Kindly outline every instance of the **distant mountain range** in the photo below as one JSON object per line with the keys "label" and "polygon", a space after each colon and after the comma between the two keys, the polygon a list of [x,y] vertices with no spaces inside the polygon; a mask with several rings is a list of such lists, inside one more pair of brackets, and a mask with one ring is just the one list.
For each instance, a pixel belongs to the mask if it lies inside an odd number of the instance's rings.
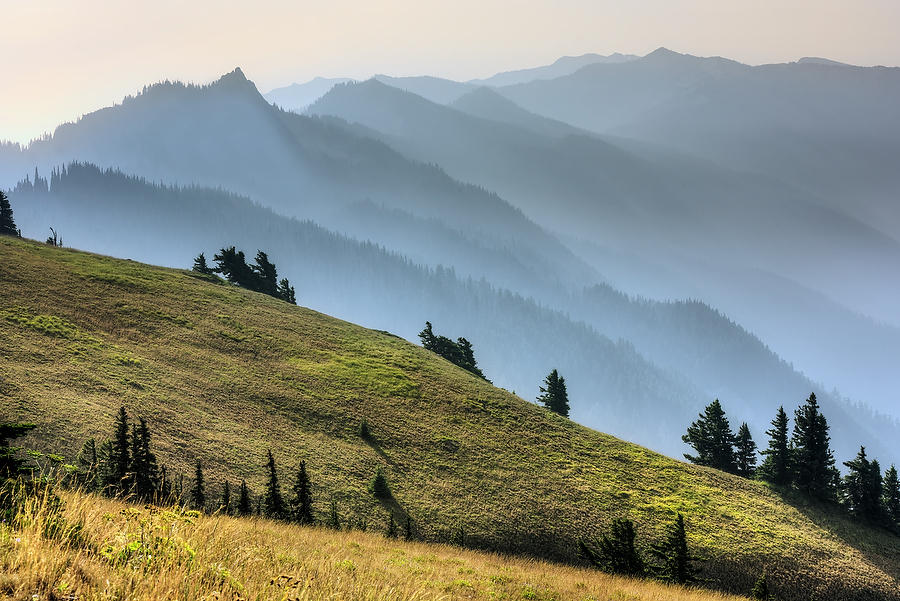
{"label": "distant mountain range", "polygon": [[[889,156],[869,163],[869,200],[854,205],[839,190],[806,183],[800,155],[792,178],[767,167],[761,154],[740,160],[726,150],[731,137],[754,141],[751,124],[724,128],[725,118],[738,121],[739,97],[724,95],[733,86],[759,105],[747,112],[760,140],[783,151],[799,139],[775,108],[792,107],[802,83],[781,84],[819,69],[853,69],[856,84],[816,105],[816,95],[829,86],[816,71],[808,75],[806,130],[845,144],[821,155],[823,165],[851,147],[871,150],[893,141],[872,126],[826,125],[840,111],[863,111],[890,132],[892,115],[876,90],[891,91],[896,70],[855,73],[858,68],[803,62],[762,68],[659,51],[642,58],[562,61],[570,73],[540,80],[550,69],[519,73],[527,82],[495,87],[430,78],[377,78],[363,82],[319,80],[262,96],[239,69],[204,87],[165,82],[58,129],[53,136],[24,147],[0,145],[0,187],[16,188],[10,196],[27,235],[41,235],[50,224],[63,230],[67,244],[170,266],[187,265],[194,253],[230,243],[269,250],[297,286],[301,304],[413,339],[426,318],[474,341],[485,370],[497,383],[533,396],[544,371],[557,366],[570,382],[577,420],[677,455],[679,434],[701,406],[717,395],[736,418],[749,420],[759,438],[778,404],[793,405],[815,389],[842,432],[836,442],[842,458],[861,442],[889,457],[900,457],[895,423],[841,399],[842,395],[894,414],[900,337],[890,305],[897,299],[900,246],[890,221],[873,218],[891,205],[875,192],[890,189]],[[644,118],[663,120],[672,106],[711,140],[719,136],[721,153],[701,146],[699,132],[673,143],[664,129],[643,129]],[[642,415],[652,411],[667,416],[664,424],[649,430]],[[48,172],[75,160],[91,164],[74,166],[45,183]],[[321,92],[303,115],[287,99],[304,104]],[[590,101],[601,114],[588,119]]]}

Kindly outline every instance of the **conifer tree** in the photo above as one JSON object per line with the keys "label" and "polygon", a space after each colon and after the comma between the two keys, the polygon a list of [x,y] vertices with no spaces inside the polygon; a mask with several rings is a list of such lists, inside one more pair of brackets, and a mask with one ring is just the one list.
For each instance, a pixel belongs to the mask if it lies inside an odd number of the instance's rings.
{"label": "conifer tree", "polygon": [[568,417],[569,413],[569,405],[565,381],[565,379],[559,375],[557,370],[554,368],[544,380],[544,385],[540,387],[540,394],[537,401],[552,411],[564,417]]}
{"label": "conifer tree", "polygon": [[835,495],[836,483],[839,477],[830,446],[829,429],[826,418],[821,414],[816,397],[813,392],[804,404],[795,411],[795,422],[792,438],[793,449],[792,456],[794,467],[794,479],[798,488],[808,495],[822,499],[833,499]]}
{"label": "conifer tree", "polygon": [[900,479],[895,465],[891,465],[884,475],[882,499],[886,517],[889,523],[894,527],[900,526]]}
{"label": "conifer tree", "polygon": [[883,522],[885,515],[885,507],[883,501],[883,479],[880,464],[877,459],[873,459],[870,465],[869,477],[866,482],[867,492],[867,496],[871,501],[871,505],[869,519],[875,522]]}
{"label": "conifer tree", "polygon": [[257,277],[257,291],[262,292],[271,296],[276,296],[279,292],[279,286],[276,266],[270,262],[266,253],[262,251],[258,251],[255,259],[255,263],[251,268]]}
{"label": "conifer tree", "polygon": [[772,428],[765,433],[769,436],[768,448],[761,452],[765,457],[759,471],[763,479],[779,486],[789,486],[792,482],[791,451],[788,430],[789,425],[787,415],[782,405],[778,410],[776,417],[771,421]]}
{"label": "conifer tree", "polygon": [[376,473],[370,485],[370,489],[376,498],[383,499],[389,499],[391,496],[391,492],[388,483],[381,466],[377,466]]}
{"label": "conifer tree", "polygon": [[123,405],[119,411],[115,420],[110,459],[112,494],[119,494],[129,490],[131,486],[131,476],[130,472],[131,460],[128,417]]}
{"label": "conifer tree", "polygon": [[386,531],[386,536],[389,538],[398,538],[398,530],[396,522],[394,518],[393,512],[389,512],[389,520]]}
{"label": "conifer tree", "polygon": [[19,237],[20,234],[13,219],[13,211],[7,195],[0,189],[0,235],[3,235]]}
{"label": "conifer tree", "polygon": [[162,503],[167,504],[172,502],[173,498],[173,489],[171,480],[169,477],[167,466],[163,465],[160,468],[160,473],[157,497]]}
{"label": "conifer tree", "polygon": [[688,584],[697,581],[697,575],[699,571],[694,564],[699,559],[690,553],[687,542],[683,516],[679,513],[674,524],[670,527],[665,539],[662,543],[651,545],[651,553],[658,560],[653,569],[655,575],[663,581],[679,584]]}
{"label": "conifer tree", "polygon": [[195,473],[194,482],[191,491],[191,503],[193,508],[201,511],[205,510],[207,501],[206,497],[204,476],[202,468],[202,462],[198,459],[195,466]]}
{"label": "conifer tree", "polygon": [[404,529],[404,541],[412,541],[414,537],[413,525],[412,524],[411,518],[408,514],[406,517]]}
{"label": "conifer tree", "polygon": [[274,457],[269,449],[268,454],[267,468],[268,476],[264,501],[266,516],[276,519],[284,519],[286,515],[285,505],[278,479]]}
{"label": "conifer tree", "polygon": [[156,492],[159,482],[159,473],[156,458],[150,447],[150,431],[144,418],[139,418],[139,423],[132,427],[131,465],[130,469],[135,494],[139,500],[150,501]]}
{"label": "conifer tree", "polygon": [[238,515],[243,516],[248,516],[252,514],[252,509],[249,490],[246,481],[242,479],[239,490],[239,496],[237,510]]}
{"label": "conifer tree", "polygon": [[748,426],[745,421],[740,427],[736,436],[735,443],[736,473],[745,478],[752,478],[756,472],[757,456],[757,446],[753,440]]}
{"label": "conifer tree", "polygon": [[226,515],[231,515],[231,489],[230,482],[226,480],[223,487],[222,499],[220,504],[222,512]]}
{"label": "conifer tree", "polygon": [[291,304],[295,305],[297,304],[296,299],[295,290],[293,286],[291,286],[289,280],[285,278],[280,281],[275,296]]}
{"label": "conifer tree", "polygon": [[293,520],[301,524],[313,524],[312,499],[311,488],[305,461],[301,460],[293,490],[294,497],[291,501],[291,512]]}
{"label": "conifer tree", "polygon": [[364,418],[361,422],[359,428],[359,435],[363,440],[370,441],[372,436],[370,428],[366,419]]}
{"label": "conifer tree", "polygon": [[582,555],[594,566],[606,572],[630,576],[641,576],[645,571],[645,563],[635,545],[635,531],[633,521],[626,519],[616,519],[611,523],[610,531],[602,536],[597,545],[596,550],[589,548],[584,541],[580,541],[579,545]]}
{"label": "conifer tree", "polygon": [[328,527],[335,530],[340,530],[341,526],[341,521],[338,509],[336,500],[333,499],[331,500],[329,516],[327,524]]}
{"label": "conifer tree", "polygon": [[11,441],[24,435],[28,432],[36,428],[36,424],[16,423],[0,423],[0,483],[7,478],[14,478],[23,472],[24,461],[17,456],[20,449],[11,445]]}
{"label": "conifer tree", "polygon": [[689,426],[682,440],[694,448],[696,455],[684,454],[684,457],[693,463],[732,473],[736,472],[736,463],[734,446],[735,438],[725,413],[718,398],[705,408],[704,413],[700,414],[698,419]]}
{"label": "conifer tree", "polygon": [[192,271],[202,274],[207,275],[213,275],[215,272],[213,268],[208,265],[207,260],[204,253],[202,251],[194,260]]}

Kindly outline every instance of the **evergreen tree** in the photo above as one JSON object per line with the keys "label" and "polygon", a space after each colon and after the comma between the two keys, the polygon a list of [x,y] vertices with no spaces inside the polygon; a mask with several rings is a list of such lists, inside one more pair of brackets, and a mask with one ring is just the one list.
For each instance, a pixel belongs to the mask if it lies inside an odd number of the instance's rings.
{"label": "evergreen tree", "polygon": [[193,508],[201,511],[205,510],[207,501],[206,497],[204,476],[201,461],[197,460],[195,468],[195,474],[194,483],[191,492],[191,503]]}
{"label": "evergreen tree", "polygon": [[783,406],[778,409],[776,416],[771,422],[772,428],[765,433],[769,436],[768,448],[760,453],[766,457],[759,470],[760,475],[766,480],[779,486],[789,486],[792,482],[791,448],[788,433],[788,418]]}
{"label": "evergreen tree", "polygon": [[271,296],[276,296],[279,292],[279,285],[276,266],[270,262],[266,253],[262,251],[258,251],[255,259],[255,263],[251,268],[257,277],[257,283],[256,287],[257,291],[262,292]]}
{"label": "evergreen tree", "polygon": [[552,411],[564,417],[568,417],[569,413],[569,405],[565,381],[554,368],[544,380],[544,385],[540,387],[540,394],[537,401]]}
{"label": "evergreen tree", "polygon": [[192,271],[202,274],[207,275],[213,275],[216,271],[207,264],[207,260],[204,253],[201,252],[194,260]]}
{"label": "evergreen tree", "polygon": [[286,517],[285,505],[277,475],[277,472],[274,457],[269,449],[267,465],[268,477],[264,501],[266,516],[276,519],[282,519]]}
{"label": "evergreen tree", "polygon": [[394,518],[393,512],[389,512],[389,520],[386,531],[386,536],[389,538],[398,538],[398,528],[396,522]]}
{"label": "evergreen tree", "polygon": [[699,419],[691,424],[682,439],[686,443],[693,447],[696,453],[695,457],[684,453],[684,457],[693,463],[732,473],[736,473],[736,462],[734,446],[735,437],[730,428],[730,424],[718,399],[706,407],[704,413],[699,415]]}
{"label": "evergreen tree", "polygon": [[228,248],[222,248],[219,252],[214,255],[213,259],[217,266],[213,271],[222,275],[227,280],[232,283],[252,290],[256,288],[255,283],[255,275],[251,268],[247,265],[244,253],[233,246]]}
{"label": "evergreen tree", "polygon": [[486,380],[484,374],[477,366],[472,345],[467,339],[460,337],[456,342],[444,336],[438,336],[434,334],[431,322],[426,322],[425,328],[418,334],[424,348],[437,354],[454,364]]}
{"label": "evergreen tree", "polygon": [[295,290],[293,286],[291,286],[289,280],[285,278],[280,281],[275,296],[291,304],[295,305],[297,304],[296,299]]}
{"label": "evergreen tree", "polygon": [[20,437],[24,435],[28,432],[36,428],[36,424],[18,423],[0,423],[0,483],[7,478],[14,478],[22,473],[24,468],[24,461],[18,458],[19,447],[15,447],[10,444],[12,440]]}
{"label": "evergreen tree", "polygon": [[362,439],[367,441],[371,440],[371,432],[370,428],[366,419],[364,418],[361,422],[359,428],[359,435]]}
{"label": "evergreen tree", "polygon": [[871,501],[869,519],[875,522],[883,522],[885,515],[885,507],[883,501],[883,479],[879,461],[874,458],[870,464],[869,477],[866,482],[867,492],[867,496]]}
{"label": "evergreen tree", "polygon": [[341,526],[341,522],[336,500],[332,499],[331,502],[329,516],[327,524],[328,527],[335,530],[340,530]]}
{"label": "evergreen tree", "polygon": [[670,527],[665,539],[662,543],[651,545],[651,554],[657,559],[657,564],[653,566],[653,571],[657,577],[664,581],[679,584],[688,584],[697,581],[697,575],[699,571],[693,564],[699,559],[691,554],[688,547],[683,517],[681,513],[679,513],[674,524]]}
{"label": "evergreen tree", "polygon": [[311,487],[306,467],[305,461],[301,460],[295,483],[293,489],[294,496],[291,502],[291,512],[293,520],[301,524],[313,524],[312,500]]}
{"label": "evergreen tree", "polygon": [[748,426],[745,421],[739,428],[735,441],[736,473],[745,478],[752,478],[756,472],[757,456],[757,446],[753,440]]}
{"label": "evergreen tree", "polygon": [[414,537],[413,525],[411,519],[409,515],[406,516],[404,531],[404,540],[408,541],[412,541]]}
{"label": "evergreen tree", "polygon": [[882,496],[885,515],[890,524],[895,527],[900,526],[900,479],[896,467],[892,464],[883,477],[883,491]]}
{"label": "evergreen tree", "polygon": [[156,458],[150,447],[150,435],[148,426],[144,418],[139,418],[139,423],[132,428],[131,466],[129,470],[132,476],[134,491],[138,499],[145,501],[152,500],[159,483],[159,473]]}
{"label": "evergreen tree", "polygon": [[3,235],[19,237],[20,235],[13,218],[13,211],[7,195],[0,189],[0,235]]}
{"label": "evergreen tree", "polygon": [[370,485],[370,489],[376,498],[383,499],[389,499],[392,495],[388,483],[381,466],[377,466],[376,473]]}
{"label": "evergreen tree", "polygon": [[764,572],[756,582],[750,594],[750,598],[757,600],[768,601],[771,595],[768,587],[766,574]]}
{"label": "evergreen tree", "polygon": [[822,499],[834,499],[836,484],[839,477],[830,446],[829,428],[825,417],[821,414],[815,394],[812,393],[804,405],[795,411],[795,422],[792,438],[793,449],[792,456],[794,467],[794,480],[798,488],[808,495]]}
{"label": "evergreen tree", "polygon": [[231,515],[231,489],[230,482],[226,481],[224,484],[223,489],[221,504],[221,511],[226,515]]}
{"label": "evergreen tree", "polygon": [[131,460],[128,417],[124,405],[119,411],[115,420],[110,459],[111,476],[112,494],[120,494],[131,489],[131,476],[130,472]]}
{"label": "evergreen tree", "polygon": [[459,337],[456,344],[462,357],[461,367],[483,379],[486,379],[483,373],[477,365],[472,344],[465,337]]}
{"label": "evergreen tree", "polygon": [[639,576],[645,573],[645,566],[644,561],[635,546],[635,531],[633,521],[625,519],[615,519],[612,524],[609,533],[603,535],[598,542],[596,550],[590,549],[584,541],[579,542],[582,555],[594,566],[609,573],[631,576]]}
{"label": "evergreen tree", "polygon": [[239,490],[239,496],[237,508],[237,512],[239,516],[248,516],[252,514],[252,509],[249,490],[246,481],[242,479]]}

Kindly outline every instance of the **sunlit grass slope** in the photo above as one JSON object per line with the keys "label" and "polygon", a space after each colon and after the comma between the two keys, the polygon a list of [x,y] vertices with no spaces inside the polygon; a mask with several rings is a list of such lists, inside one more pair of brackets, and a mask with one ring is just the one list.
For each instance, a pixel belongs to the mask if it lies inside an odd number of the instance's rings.
{"label": "sunlit grass slope", "polygon": [[723,601],[740,599],[717,593],[613,577],[591,570],[466,550],[437,544],[405,542],[371,533],[305,528],[262,520],[198,515],[177,509],[150,509],[68,493],[63,514],[67,525],[84,525],[76,534],[65,530],[47,538],[45,523],[59,517],[47,511],[47,503],[38,498],[25,505],[25,526],[11,530],[0,524],[0,599],[115,599],[121,601],[198,600],[322,600],[413,601],[473,599],[580,601]]}
{"label": "sunlit grass slope", "polygon": [[[678,511],[685,513],[691,544],[706,558],[704,576],[721,588],[746,593],[763,569],[782,598],[900,598],[900,537],[852,523],[826,508],[787,503],[763,484],[688,465],[565,420],[472,376],[411,343],[258,294],[207,281],[188,273],[0,238],[0,419],[33,420],[40,426],[26,443],[73,456],[87,436],[107,437],[115,410],[123,403],[131,415],[148,418],[161,461],[189,476],[194,459],[203,459],[212,497],[221,482],[246,478],[256,493],[262,490],[264,454],[271,447],[286,487],[301,458],[307,461],[314,487],[316,509],[323,518],[333,498],[342,514],[382,528],[391,509],[401,522],[409,514],[421,536],[440,541],[462,528],[468,546],[577,562],[577,538],[597,535],[614,516],[635,519],[642,542],[654,539]],[[397,503],[381,504],[367,490],[377,465],[386,472]],[[367,419],[375,439],[368,443],[357,435],[362,419]]]}

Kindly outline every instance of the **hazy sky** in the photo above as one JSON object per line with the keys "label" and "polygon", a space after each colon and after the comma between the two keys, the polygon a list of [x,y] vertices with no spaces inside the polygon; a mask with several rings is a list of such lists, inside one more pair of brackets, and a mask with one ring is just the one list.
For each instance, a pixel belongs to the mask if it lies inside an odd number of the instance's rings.
{"label": "hazy sky", "polygon": [[563,55],[619,52],[645,54],[660,46],[697,55],[722,55],[749,63],[782,62],[813,55],[864,65],[900,65],[900,0],[540,0],[459,0],[295,1],[157,0],[150,2],[113,0],[0,0],[3,28],[0,43],[0,139],[25,141],[94,109],[111,104],[149,84],[166,78],[205,83],[239,65],[262,91],[319,75],[363,78],[375,73],[398,75],[427,74],[459,79],[488,76],[495,72],[548,63]]}

